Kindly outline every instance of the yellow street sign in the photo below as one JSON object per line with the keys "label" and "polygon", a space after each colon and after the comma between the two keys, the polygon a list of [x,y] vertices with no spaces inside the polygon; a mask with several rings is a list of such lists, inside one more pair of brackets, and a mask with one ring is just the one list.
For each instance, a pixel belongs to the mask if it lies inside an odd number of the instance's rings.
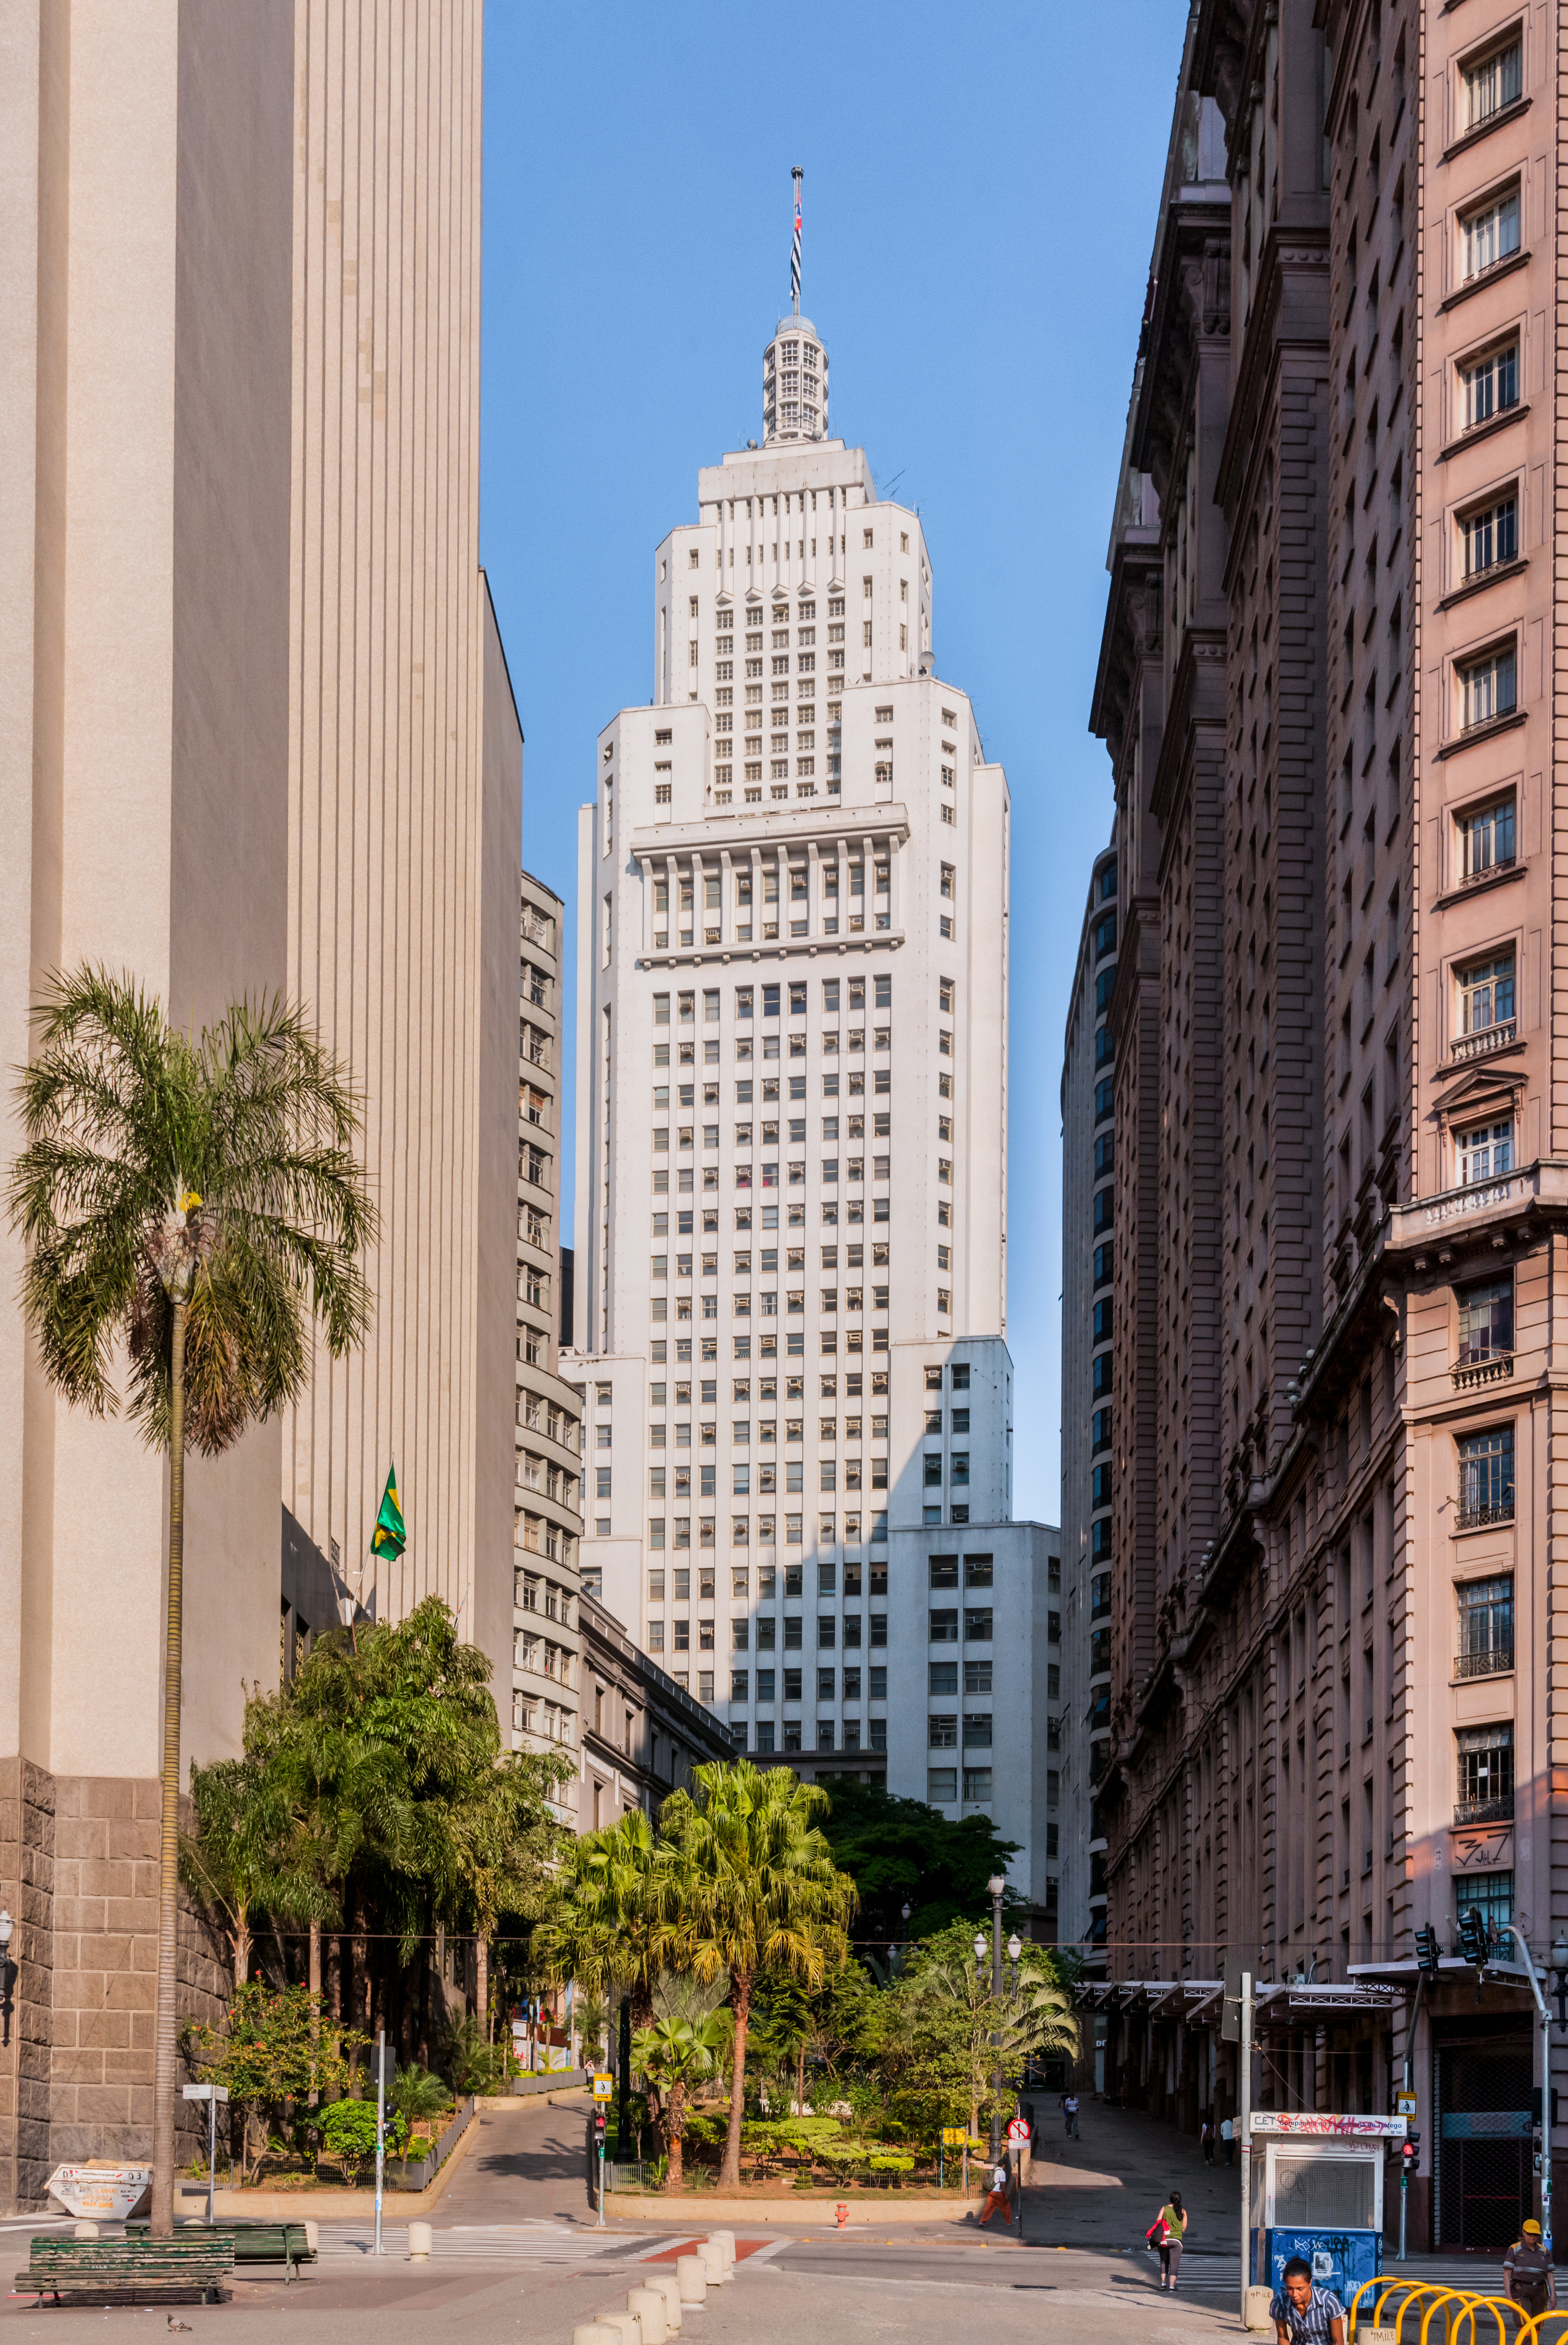
{"label": "yellow street sign", "polygon": [[613,2078],[610,2074],[595,2073],[591,2079],[592,2096],[598,2100],[607,2101],[612,2097]]}

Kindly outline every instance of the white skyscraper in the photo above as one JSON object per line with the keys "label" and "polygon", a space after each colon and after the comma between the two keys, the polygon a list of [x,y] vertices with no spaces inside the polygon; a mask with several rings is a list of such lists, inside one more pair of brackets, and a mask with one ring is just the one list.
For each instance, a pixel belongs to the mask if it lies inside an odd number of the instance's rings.
{"label": "white skyscraper", "polygon": [[677,525],[655,552],[653,700],[622,711],[599,736],[596,798],[580,813],[575,1345],[588,1387],[583,1574],[654,1657],[727,1721],[737,1749],[811,1757],[806,1773],[861,1772],[955,1813],[987,1811],[1024,1848],[1013,1873],[1044,1910],[1047,1645],[1057,1534],[1011,1521],[1012,1368],[1005,1340],[1008,795],[1003,770],[986,760],[966,695],[936,674],[931,570],[918,514],[876,497],[865,453],[827,436],[827,353],[809,320],[784,319],[764,355],[764,439],[699,472],[697,519]]}

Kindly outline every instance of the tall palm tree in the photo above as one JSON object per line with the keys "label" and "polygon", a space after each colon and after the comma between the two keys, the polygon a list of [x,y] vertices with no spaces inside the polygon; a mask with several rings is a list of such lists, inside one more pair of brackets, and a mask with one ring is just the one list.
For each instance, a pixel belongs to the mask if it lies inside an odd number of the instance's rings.
{"label": "tall palm tree", "polygon": [[617,1984],[629,1990],[634,2025],[642,2026],[652,2017],[652,1996],[660,1965],[657,1945],[667,1862],[649,1817],[641,1808],[630,1810],[614,1824],[568,1842],[561,1853],[557,1895],[549,1917],[533,1934],[534,1953],[557,1985],[574,1979],[579,1992],[602,1995]]}
{"label": "tall palm tree", "polygon": [[21,1073],[17,1101],[28,1143],[10,1168],[6,1200],[12,1225],[28,1247],[22,1301],[48,1378],[66,1402],[102,1417],[121,1405],[111,1370],[117,1341],[129,1347],[129,1413],[150,1446],[169,1454],[168,1550],[155,2058],[152,2230],[172,2235],[176,2066],[175,1989],[185,1454],[190,1445],[213,1457],[299,1396],[309,1377],[312,1321],[334,1357],[363,1339],[372,1307],[360,1258],[378,1225],[356,1153],[359,1112],[341,1069],[297,1010],[276,997],[234,1005],[197,1040],[180,1035],[153,995],[101,967],[53,978],[35,1016],[35,1052]]}
{"label": "tall palm tree", "polygon": [[633,2037],[633,2059],[659,2097],[658,2121],[666,2144],[667,2162],[663,2189],[677,2195],[683,2186],[683,2147],[691,2086],[712,2073],[723,2050],[725,2034],[721,2014],[713,2013],[695,2024],[686,2018],[658,2017]]}
{"label": "tall palm tree", "polygon": [[829,1805],[824,1792],[801,1783],[788,1769],[760,1771],[744,1760],[702,1766],[695,1771],[696,1797],[674,1793],[661,1811],[661,1832],[670,1854],[662,1890],[655,1951],[703,1979],[729,1971],[733,2040],[729,2123],[719,2187],[739,2187],[747,2031],[755,1980],[764,1968],[789,1974],[814,1988],[845,1956],[844,1931],[857,1901],[851,1878],[838,1871],[816,1820]]}

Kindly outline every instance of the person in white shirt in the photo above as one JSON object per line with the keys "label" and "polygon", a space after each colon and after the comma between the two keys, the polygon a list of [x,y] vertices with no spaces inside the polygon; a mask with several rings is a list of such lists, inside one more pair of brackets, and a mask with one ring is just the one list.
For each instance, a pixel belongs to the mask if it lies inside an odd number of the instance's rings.
{"label": "person in white shirt", "polygon": [[990,2188],[979,2220],[979,2228],[984,2228],[995,2211],[1000,2210],[1007,2217],[1009,2210],[1008,2171],[1005,2160],[999,2158],[993,2170]]}

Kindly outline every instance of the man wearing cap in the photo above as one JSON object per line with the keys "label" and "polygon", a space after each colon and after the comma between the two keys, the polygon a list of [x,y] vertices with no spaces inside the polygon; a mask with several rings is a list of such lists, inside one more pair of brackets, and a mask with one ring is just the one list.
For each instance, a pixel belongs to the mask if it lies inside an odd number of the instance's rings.
{"label": "man wearing cap", "polygon": [[1528,2315],[1536,2316],[1555,2307],[1554,2277],[1551,2259],[1544,2247],[1540,2223],[1533,2218],[1523,2222],[1522,2238],[1510,2248],[1502,2267],[1508,2296]]}

